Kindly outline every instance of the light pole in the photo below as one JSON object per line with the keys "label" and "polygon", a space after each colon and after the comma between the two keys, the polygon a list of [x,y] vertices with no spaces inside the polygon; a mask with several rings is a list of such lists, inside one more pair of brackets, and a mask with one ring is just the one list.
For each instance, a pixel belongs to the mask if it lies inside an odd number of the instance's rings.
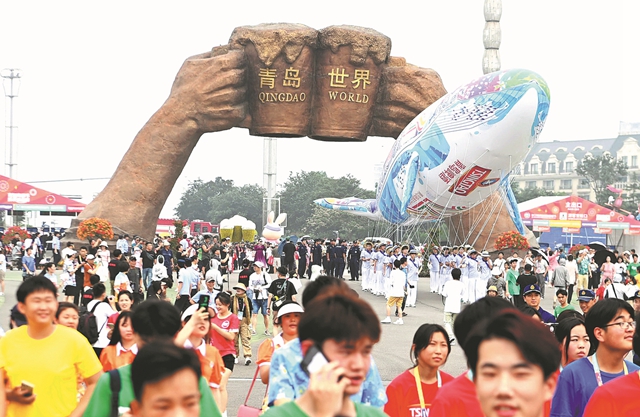
{"label": "light pole", "polygon": [[502,0],[485,0],[484,5],[485,27],[483,33],[483,41],[485,49],[482,64],[484,74],[486,74],[500,70],[501,66],[499,50],[501,42],[501,33],[500,22],[502,11]]}
{"label": "light pole", "polygon": [[9,116],[7,128],[9,132],[9,150],[5,154],[5,165],[9,166],[8,176],[13,179],[13,167],[18,164],[13,163],[13,132],[16,127],[13,123],[13,108],[14,98],[18,96],[19,88],[20,86],[21,70],[13,68],[9,68],[1,70],[0,75],[3,79],[3,85],[5,96],[9,98]]}

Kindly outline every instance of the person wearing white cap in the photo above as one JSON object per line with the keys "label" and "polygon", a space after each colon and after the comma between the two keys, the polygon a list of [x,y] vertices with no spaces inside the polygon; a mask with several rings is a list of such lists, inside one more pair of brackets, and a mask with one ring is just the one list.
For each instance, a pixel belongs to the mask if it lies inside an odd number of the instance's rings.
{"label": "person wearing white cap", "polygon": [[272,281],[270,276],[262,269],[265,265],[259,261],[253,263],[254,272],[250,277],[250,287],[253,292],[253,307],[252,326],[254,333],[257,328],[257,318],[258,314],[262,314],[265,328],[264,333],[269,337],[269,311],[268,300],[269,296],[268,289]]}
{"label": "person wearing white cap", "polygon": [[100,281],[104,283],[108,281],[110,276],[109,273],[108,265],[110,261],[110,252],[108,249],[108,244],[103,241],[99,245],[99,247],[96,253],[96,257],[99,259],[99,264],[97,273],[100,277]]}
{"label": "person wearing white cap", "polygon": [[[202,374],[210,388],[216,405],[220,406],[220,386],[225,370],[225,365],[219,350],[214,346],[207,343],[205,339],[211,330],[211,324],[210,320],[203,320],[202,323],[194,327],[184,343],[184,348],[194,350],[200,362]],[[187,308],[182,314],[181,319],[183,327],[187,324],[200,307],[197,303]]]}
{"label": "person wearing white cap", "polygon": [[469,252],[469,256],[467,259],[466,266],[468,274],[467,288],[468,302],[471,303],[475,302],[478,299],[477,294],[478,296],[477,286],[482,285],[477,282],[480,278],[479,261],[477,258],[478,252],[472,248]]}
{"label": "person wearing white cap", "polygon": [[265,384],[269,384],[269,373],[273,352],[298,337],[298,323],[304,311],[302,307],[294,301],[286,301],[280,308],[274,321],[274,325],[278,325],[282,331],[273,337],[262,342],[258,349],[257,360],[261,380]]}
{"label": "person wearing white cap", "polygon": [[372,274],[373,276],[372,259],[373,255],[372,248],[372,244],[370,241],[366,241],[364,250],[361,253],[360,258],[362,266],[362,279],[361,284],[363,291],[369,291],[371,288]]}
{"label": "person wearing white cap", "polygon": [[479,261],[480,277],[477,283],[476,288],[476,299],[483,298],[486,294],[488,285],[487,284],[491,276],[491,272],[493,268],[492,262],[487,251],[482,251],[481,256],[482,257]]}
{"label": "person wearing white cap", "polygon": [[417,297],[418,275],[421,268],[422,264],[419,258],[417,258],[418,251],[416,249],[412,249],[409,253],[409,256],[407,266],[407,277],[408,291],[407,296],[406,303],[405,307],[416,307]]}

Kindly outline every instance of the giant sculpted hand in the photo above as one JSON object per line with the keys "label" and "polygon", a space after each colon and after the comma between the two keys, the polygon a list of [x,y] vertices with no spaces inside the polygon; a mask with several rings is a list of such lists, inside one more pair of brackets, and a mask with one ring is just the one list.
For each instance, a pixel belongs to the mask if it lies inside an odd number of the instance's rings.
{"label": "giant sculpted hand", "polygon": [[374,108],[374,113],[370,135],[376,136],[397,138],[410,121],[430,105],[447,93],[437,72],[431,69],[423,68],[406,63],[403,58],[391,57],[388,66],[383,70],[377,102]]}
{"label": "giant sculpted hand", "polygon": [[188,58],[183,64],[173,84],[169,98],[138,133],[107,186],[87,207],[80,215],[78,221],[95,216],[109,219],[116,229],[145,237],[152,237],[161,210],[176,181],[196,144],[203,133],[225,130],[238,125],[245,117],[247,110],[245,73],[246,67],[244,51],[214,51]]}

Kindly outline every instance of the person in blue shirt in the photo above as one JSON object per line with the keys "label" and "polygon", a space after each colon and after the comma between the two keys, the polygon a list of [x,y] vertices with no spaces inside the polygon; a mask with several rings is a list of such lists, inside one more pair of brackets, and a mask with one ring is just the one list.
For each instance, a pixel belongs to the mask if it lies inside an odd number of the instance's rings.
{"label": "person in blue shirt", "polygon": [[35,259],[33,256],[33,250],[31,246],[26,250],[26,254],[22,258],[22,263],[23,267],[22,270],[23,280],[31,277],[35,276],[36,267],[35,263]]}
{"label": "person in blue shirt", "polygon": [[577,360],[568,365],[560,374],[552,403],[550,417],[581,417],[589,400],[597,387],[601,386],[618,377],[639,371],[640,367],[624,359],[632,348],[635,325],[633,308],[627,302],[613,298],[598,301],[588,312],[585,323],[591,346],[589,357]]}
{"label": "person in blue shirt", "polygon": [[537,311],[542,319],[544,323],[556,323],[555,316],[551,313],[547,312],[540,306],[541,294],[540,288],[536,284],[532,284],[525,287],[523,293],[523,297],[526,304]]}

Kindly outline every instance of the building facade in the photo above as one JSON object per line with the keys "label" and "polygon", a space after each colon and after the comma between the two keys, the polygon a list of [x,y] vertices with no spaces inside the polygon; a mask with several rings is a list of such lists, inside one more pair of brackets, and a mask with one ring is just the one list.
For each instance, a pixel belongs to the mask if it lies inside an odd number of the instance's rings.
{"label": "building facade", "polygon": [[575,170],[579,163],[587,156],[597,157],[607,153],[626,163],[628,170],[627,178],[622,178],[614,187],[623,189],[635,173],[640,179],[640,123],[627,123],[621,122],[617,138],[568,141],[538,142],[533,148],[526,158],[514,171],[514,181],[518,183],[521,189],[532,188],[540,188],[569,195],[575,195],[591,201],[595,201],[595,192],[591,189],[587,180],[577,174]]}

